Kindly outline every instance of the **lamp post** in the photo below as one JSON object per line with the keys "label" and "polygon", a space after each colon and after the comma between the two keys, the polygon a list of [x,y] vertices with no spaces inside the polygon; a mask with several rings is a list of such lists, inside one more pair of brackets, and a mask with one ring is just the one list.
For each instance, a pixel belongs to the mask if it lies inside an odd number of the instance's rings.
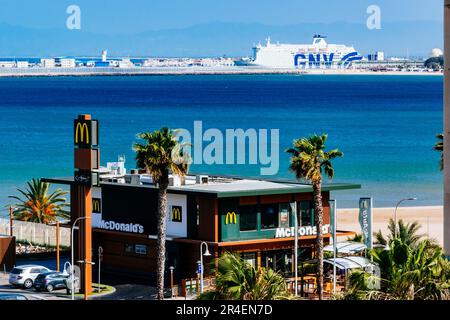
{"label": "lamp post", "polygon": [[103,258],[103,250],[102,246],[99,246],[98,251],[98,292],[102,291],[101,290],[101,262]]}
{"label": "lamp post", "polygon": [[174,283],[174,279],[173,277],[174,267],[172,266],[169,267],[170,273],[170,281],[171,293],[171,297],[175,296],[174,295],[173,290]]}
{"label": "lamp post", "polygon": [[74,222],[71,228],[71,286],[72,300],[75,300],[74,293],[75,289],[74,284],[75,283],[74,278],[74,238],[73,240],[74,234],[74,230],[79,230],[79,227],[75,225],[81,220],[84,220],[90,218],[88,217],[78,217]]}
{"label": "lamp post", "polygon": [[412,198],[407,198],[401,199],[401,200],[397,202],[394,212],[394,238],[398,237],[397,236],[397,221],[398,223],[397,214],[397,210],[400,204],[405,201],[413,201],[418,199],[415,197],[410,197]]}
{"label": "lamp post", "polygon": [[10,226],[9,224],[10,230],[10,235],[12,238],[13,234],[13,211],[16,209],[11,206],[9,208],[9,212]]}
{"label": "lamp post", "polygon": [[59,273],[60,269],[60,224],[58,220],[56,222],[56,269]]}
{"label": "lamp post", "polygon": [[[203,277],[204,271],[203,260],[203,256],[211,256],[210,252],[209,251],[208,245],[206,242],[202,242],[200,245],[200,269],[201,267],[200,274],[200,293],[203,293],[203,288],[204,290],[203,283]],[[206,250],[203,254],[203,245],[205,245],[206,249]]]}

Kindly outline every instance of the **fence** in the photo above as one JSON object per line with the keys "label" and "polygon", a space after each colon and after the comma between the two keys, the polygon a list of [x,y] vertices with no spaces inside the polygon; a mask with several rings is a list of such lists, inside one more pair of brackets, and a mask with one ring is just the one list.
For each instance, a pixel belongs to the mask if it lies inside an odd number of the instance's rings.
{"label": "fence", "polygon": [[[13,220],[13,234],[16,238],[16,241],[22,241],[20,240],[31,242],[37,244],[49,245],[56,246],[56,226],[51,226],[43,224]],[[60,227],[60,245],[65,246],[70,246],[70,229],[66,227]],[[0,234],[9,235],[10,229],[9,219],[0,219]]]}

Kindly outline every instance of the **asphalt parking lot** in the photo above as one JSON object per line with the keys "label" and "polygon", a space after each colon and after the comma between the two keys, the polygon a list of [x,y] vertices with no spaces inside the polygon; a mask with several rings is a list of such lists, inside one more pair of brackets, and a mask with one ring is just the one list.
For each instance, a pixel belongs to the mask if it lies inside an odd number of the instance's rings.
{"label": "asphalt parking lot", "polygon": [[[117,290],[110,294],[89,298],[93,300],[154,300],[156,297],[156,292],[155,287],[149,285],[133,279],[104,274],[102,277],[102,283],[112,286]],[[46,292],[37,292],[33,289],[25,289],[14,287],[9,284],[9,273],[0,272],[0,293],[19,293],[24,295],[31,300],[66,300],[72,298],[66,294],[66,289],[56,290],[50,293]],[[46,260],[22,260],[17,262],[17,266],[28,264],[34,264],[44,266],[53,270],[56,268],[56,262],[53,258]],[[61,263],[60,270],[63,270],[64,263],[68,259],[61,259]],[[97,275],[94,273],[94,282]],[[180,300],[185,298],[176,298]]]}

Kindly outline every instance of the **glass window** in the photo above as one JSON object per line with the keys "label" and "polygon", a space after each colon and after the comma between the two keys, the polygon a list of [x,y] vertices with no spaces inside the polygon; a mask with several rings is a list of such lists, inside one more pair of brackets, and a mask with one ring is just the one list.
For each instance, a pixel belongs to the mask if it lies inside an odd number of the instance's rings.
{"label": "glass window", "polygon": [[266,229],[277,228],[279,223],[279,204],[267,204],[265,205],[261,205],[261,229]]}
{"label": "glass window", "polygon": [[256,205],[246,205],[244,206],[240,206],[238,210],[238,212],[240,216],[240,229],[241,231],[245,231],[256,230],[257,228],[257,214],[258,210]]}
{"label": "glass window", "polygon": [[270,268],[281,273],[286,276],[292,275],[292,267],[293,263],[292,258],[292,250],[273,250],[271,251],[261,251],[261,262],[262,266],[266,268]]}
{"label": "glass window", "polygon": [[289,203],[283,203],[279,205],[279,227],[286,228],[290,227],[289,222],[289,213],[290,207]]}
{"label": "glass window", "polygon": [[145,245],[140,244],[136,244],[135,247],[135,253],[137,254],[146,255],[147,253],[147,246]]}
{"label": "glass window", "polygon": [[313,202],[311,201],[300,201],[302,202],[298,202],[298,216],[299,226],[314,226],[314,215]]}
{"label": "glass window", "polygon": [[256,268],[256,253],[254,252],[250,252],[246,253],[242,253],[241,255],[242,259],[249,263],[251,265],[255,268]]}

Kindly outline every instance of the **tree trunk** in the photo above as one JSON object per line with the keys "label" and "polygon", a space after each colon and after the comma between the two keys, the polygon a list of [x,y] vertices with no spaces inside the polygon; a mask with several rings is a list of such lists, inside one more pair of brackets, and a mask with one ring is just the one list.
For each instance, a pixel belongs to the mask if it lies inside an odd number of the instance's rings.
{"label": "tree trunk", "polygon": [[166,240],[166,222],[167,194],[167,190],[169,182],[168,180],[168,176],[163,176],[160,180],[159,184],[158,201],[158,222],[157,257],[157,300],[164,300],[164,284],[166,252],[166,248],[165,244]]}
{"label": "tree trunk", "polygon": [[324,262],[323,251],[323,229],[322,231],[323,223],[323,209],[322,205],[321,184],[321,180],[313,183],[313,196],[315,216],[315,223],[317,231],[316,246],[318,263],[317,268],[317,289],[319,296],[319,300],[323,300],[323,266]]}

